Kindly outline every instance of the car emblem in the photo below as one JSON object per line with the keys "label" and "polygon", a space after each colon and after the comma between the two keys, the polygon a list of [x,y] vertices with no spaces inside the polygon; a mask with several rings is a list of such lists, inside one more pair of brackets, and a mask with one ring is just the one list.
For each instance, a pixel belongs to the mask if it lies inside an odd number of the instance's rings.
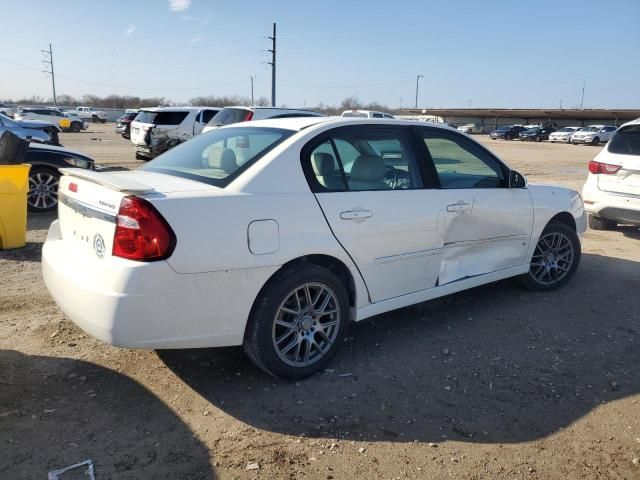
{"label": "car emblem", "polygon": [[94,237],[93,244],[94,250],[96,254],[99,258],[103,258],[105,253],[105,244],[103,239],[101,235],[97,233]]}

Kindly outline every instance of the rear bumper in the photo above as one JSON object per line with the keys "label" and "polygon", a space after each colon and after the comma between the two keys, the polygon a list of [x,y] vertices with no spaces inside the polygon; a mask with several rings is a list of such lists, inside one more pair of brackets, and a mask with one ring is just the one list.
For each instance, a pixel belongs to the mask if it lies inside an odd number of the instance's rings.
{"label": "rear bumper", "polygon": [[596,186],[592,186],[589,180],[583,190],[582,194],[586,210],[589,214],[622,223],[627,223],[640,225],[640,196],[634,196],[612,193],[600,190]]}
{"label": "rear bumper", "polygon": [[130,348],[194,348],[238,345],[242,343],[245,326],[255,296],[277,267],[183,275],[175,273],[166,261],[144,263],[109,257],[101,258],[80,254],[67,246],[61,237],[58,221],[54,221],[50,228],[43,250],[42,259],[43,278],[50,293],[67,318],[91,335],[109,344]]}

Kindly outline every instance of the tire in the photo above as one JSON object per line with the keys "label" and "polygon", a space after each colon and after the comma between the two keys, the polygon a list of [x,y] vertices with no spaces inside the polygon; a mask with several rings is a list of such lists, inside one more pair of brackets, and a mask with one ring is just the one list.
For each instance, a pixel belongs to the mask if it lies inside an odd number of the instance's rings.
{"label": "tire", "polygon": [[[349,302],[347,292],[341,280],[330,270],[313,264],[302,263],[280,271],[263,288],[253,306],[245,332],[243,347],[250,359],[261,369],[273,376],[295,379],[304,378],[324,369],[342,343],[349,321]],[[312,308],[324,303],[324,314],[319,314]]]}
{"label": "tire", "polygon": [[105,119],[99,118],[100,123],[102,123],[102,124],[106,123],[107,120]]}
{"label": "tire", "polygon": [[142,155],[138,152],[136,152],[135,155],[135,159],[138,160],[148,160],[147,157],[146,157]]}
{"label": "tire", "polygon": [[594,230],[614,230],[617,226],[617,222],[607,219],[600,217],[589,215],[588,218],[589,227]]}
{"label": "tire", "polygon": [[593,146],[595,146],[599,145],[600,141],[599,137],[595,137],[591,142],[592,147]]}
{"label": "tire", "polygon": [[567,225],[552,220],[545,228],[539,238],[533,255],[529,272],[521,276],[521,281],[526,288],[535,291],[549,291],[557,289],[566,284],[575,273],[579,265],[581,254],[581,244],[575,231]]}
{"label": "tire", "polygon": [[47,212],[56,209],[58,204],[58,198],[57,193],[60,175],[56,170],[44,167],[32,167],[29,173],[29,191],[27,195],[27,205],[30,212]]}
{"label": "tire", "polygon": [[92,115],[92,123],[97,123],[99,122],[99,118],[98,117],[94,115],[93,117]]}
{"label": "tire", "polygon": [[542,138],[540,137],[535,137],[535,141],[539,143],[540,142],[542,141]]}
{"label": "tire", "polygon": [[82,125],[78,122],[72,122],[71,125],[71,131],[77,133],[81,131],[82,127]]}

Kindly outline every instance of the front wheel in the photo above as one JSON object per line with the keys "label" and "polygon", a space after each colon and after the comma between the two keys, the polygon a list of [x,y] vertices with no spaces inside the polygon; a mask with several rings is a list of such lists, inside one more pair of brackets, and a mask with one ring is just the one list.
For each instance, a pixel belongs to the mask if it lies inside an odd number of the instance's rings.
{"label": "front wheel", "polygon": [[60,174],[56,171],[47,168],[39,167],[33,167],[29,173],[29,190],[27,196],[27,201],[28,209],[33,212],[45,212],[50,211],[56,208],[58,203],[58,187]]}
{"label": "front wheel", "polygon": [[72,122],[71,125],[71,131],[77,133],[81,131],[82,127],[81,123],[77,122]]}
{"label": "front wheel", "polygon": [[581,253],[581,247],[579,239],[575,231],[567,225],[558,222],[552,221],[545,228],[539,238],[532,259],[529,272],[521,276],[525,288],[536,291],[545,291],[554,290],[566,284],[574,274],[579,264]]}
{"label": "front wheel", "polygon": [[343,340],[349,318],[349,304],[347,292],[341,280],[330,270],[313,264],[300,264],[279,272],[263,289],[256,300],[246,328],[243,345],[246,353],[257,366],[271,375],[295,379],[309,376],[325,368]]}
{"label": "front wheel", "polygon": [[595,146],[599,145],[600,141],[599,137],[595,137],[591,142],[591,145]]}
{"label": "front wheel", "polygon": [[589,215],[588,218],[589,227],[594,230],[612,230],[616,228],[617,222],[605,218]]}

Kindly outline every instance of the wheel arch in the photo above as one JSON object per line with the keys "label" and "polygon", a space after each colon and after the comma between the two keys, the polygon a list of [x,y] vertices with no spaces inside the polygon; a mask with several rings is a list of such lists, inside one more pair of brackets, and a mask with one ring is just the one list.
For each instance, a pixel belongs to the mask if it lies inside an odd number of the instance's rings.
{"label": "wheel arch", "polygon": [[566,211],[558,213],[551,218],[547,224],[554,222],[561,223],[569,227],[575,232],[577,231],[577,225],[574,216],[570,213]]}

